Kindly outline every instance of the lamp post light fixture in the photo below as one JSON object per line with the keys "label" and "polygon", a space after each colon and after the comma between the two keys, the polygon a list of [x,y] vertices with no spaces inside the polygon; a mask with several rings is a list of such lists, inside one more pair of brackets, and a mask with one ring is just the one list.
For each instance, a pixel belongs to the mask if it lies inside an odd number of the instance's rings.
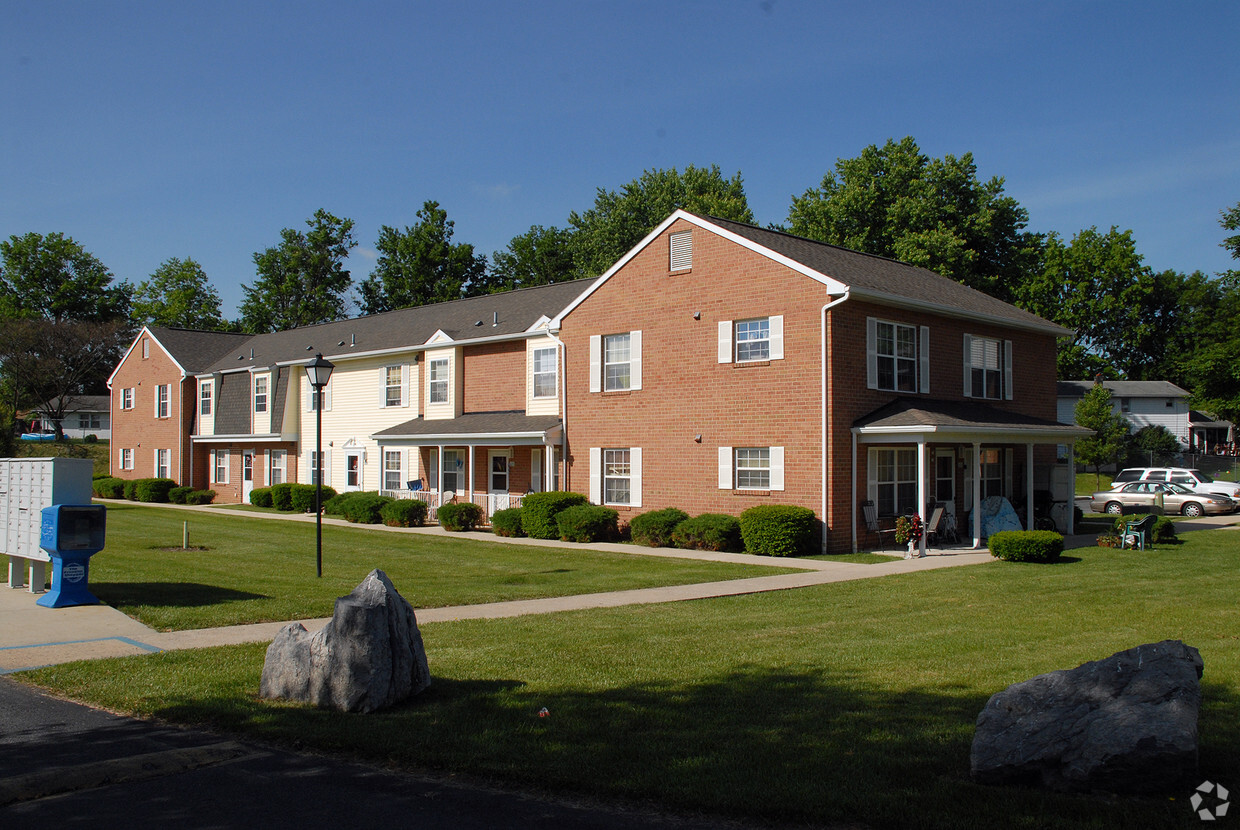
{"label": "lamp post light fixture", "polygon": [[314,459],[313,471],[316,487],[315,509],[316,515],[316,556],[317,576],[321,578],[322,574],[322,481],[324,468],[322,450],[322,425],[323,389],[328,383],[335,365],[322,357],[321,353],[316,353],[314,360],[305,366],[308,381],[315,391],[312,398],[316,414],[316,451]]}

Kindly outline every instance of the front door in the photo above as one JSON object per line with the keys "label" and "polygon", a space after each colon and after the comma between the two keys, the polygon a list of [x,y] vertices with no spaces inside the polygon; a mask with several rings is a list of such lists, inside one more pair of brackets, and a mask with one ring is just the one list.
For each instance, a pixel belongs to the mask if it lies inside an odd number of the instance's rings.
{"label": "front door", "polygon": [[346,452],[346,473],[344,490],[349,491],[356,491],[362,489],[362,450],[350,450]]}
{"label": "front door", "polygon": [[254,486],[254,469],[255,451],[251,450],[244,450],[242,456],[242,499],[243,503],[249,503],[250,494]]}

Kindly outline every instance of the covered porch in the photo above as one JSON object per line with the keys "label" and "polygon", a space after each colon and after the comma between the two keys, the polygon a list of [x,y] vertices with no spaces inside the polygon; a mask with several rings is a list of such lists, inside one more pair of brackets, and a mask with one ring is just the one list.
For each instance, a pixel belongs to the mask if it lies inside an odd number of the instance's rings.
{"label": "covered porch", "polygon": [[453,419],[433,420],[418,418],[370,436],[378,443],[383,465],[381,494],[393,498],[419,499],[427,504],[429,520],[436,520],[439,506],[446,503],[472,502],[480,507],[485,525],[496,511],[521,506],[525,494],[557,489],[563,430],[559,416],[528,416],[519,411],[466,414]]}
{"label": "covered porch", "polygon": [[[1078,427],[1009,412],[981,402],[909,400],[901,398],[858,420],[852,427],[852,550],[857,551],[866,526],[862,513],[863,502],[870,501],[881,518],[916,513],[926,522],[937,505],[955,522],[961,539],[976,549],[983,546],[982,510],[974,509],[990,496],[1003,496],[1022,517],[1023,526],[1031,530],[1039,513],[1054,520],[1057,529],[1066,535],[1073,532],[1073,499],[1075,488],[1072,444],[1089,432]],[[927,552],[928,534],[922,534],[919,554]]]}

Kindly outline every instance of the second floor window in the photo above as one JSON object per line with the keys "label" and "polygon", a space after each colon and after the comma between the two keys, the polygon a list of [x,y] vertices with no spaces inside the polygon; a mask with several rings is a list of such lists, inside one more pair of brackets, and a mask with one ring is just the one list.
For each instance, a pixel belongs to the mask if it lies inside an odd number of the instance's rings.
{"label": "second floor window", "polygon": [[556,397],[557,392],[557,376],[556,353],[555,348],[540,348],[533,351],[533,398],[540,398]]}
{"label": "second floor window", "polygon": [[604,366],[604,389],[608,391],[620,391],[630,389],[630,333],[607,335],[603,338]]}
{"label": "second floor window", "polygon": [[755,361],[764,361],[770,359],[770,324],[769,317],[755,320],[740,321],[736,323],[736,362]]}
{"label": "second floor window", "polygon": [[121,404],[120,409],[125,410],[134,409],[134,388],[130,387],[121,389]]}
{"label": "second floor window", "polygon": [[902,392],[917,392],[916,327],[879,321],[877,325],[876,351],[877,355],[878,389]]}
{"label": "second floor window", "polygon": [[449,362],[447,358],[429,360],[429,385],[428,402],[432,404],[443,404],[448,402]]}
{"label": "second floor window", "polygon": [[254,409],[255,413],[266,413],[268,404],[268,385],[269,379],[265,376],[256,376],[254,379]]}
{"label": "second floor window", "polygon": [[204,382],[200,388],[200,414],[204,416],[210,416],[212,413],[212,406],[213,384],[209,382]]}
{"label": "second floor window", "polygon": [[1011,398],[1010,390],[1006,389],[1005,377],[1009,374],[1006,367],[1010,367],[1010,343],[991,338],[971,337],[966,335],[966,379],[965,394],[969,397],[996,400],[1006,397]]}
{"label": "second floor window", "polygon": [[156,417],[161,418],[168,418],[170,415],[170,385],[158,385],[156,396]]}
{"label": "second floor window", "polygon": [[384,406],[389,407],[398,407],[402,405],[402,368],[398,366],[389,366],[384,368],[385,376],[385,383]]}

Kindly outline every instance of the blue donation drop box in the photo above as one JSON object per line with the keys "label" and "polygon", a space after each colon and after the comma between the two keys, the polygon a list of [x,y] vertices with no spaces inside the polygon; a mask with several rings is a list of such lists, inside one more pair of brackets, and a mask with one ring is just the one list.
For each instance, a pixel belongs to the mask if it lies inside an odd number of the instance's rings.
{"label": "blue donation drop box", "polygon": [[89,558],[104,548],[105,542],[106,508],[101,505],[53,505],[42,509],[40,546],[50,554],[53,565],[51,590],[37,601],[38,605],[54,608],[100,603],[88,589]]}

